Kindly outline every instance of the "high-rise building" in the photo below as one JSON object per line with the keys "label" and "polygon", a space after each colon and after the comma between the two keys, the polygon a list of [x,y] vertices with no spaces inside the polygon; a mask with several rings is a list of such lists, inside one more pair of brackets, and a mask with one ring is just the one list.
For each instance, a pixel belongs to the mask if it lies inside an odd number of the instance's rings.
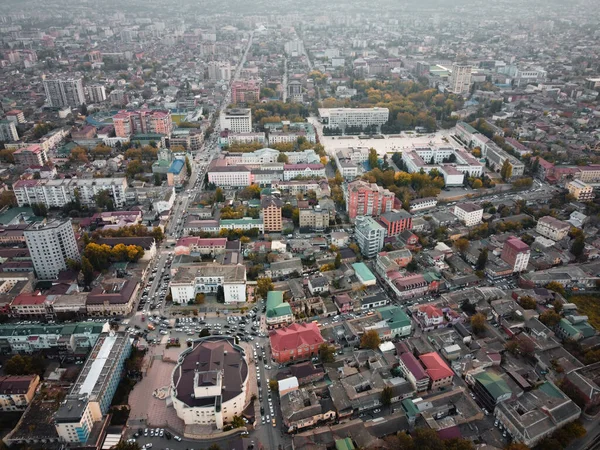
{"label": "high-rise building", "polygon": [[127,95],[125,91],[120,89],[116,89],[116,90],[111,91],[109,95],[109,98],[111,105],[123,105],[127,104],[128,100],[128,99]]}
{"label": "high-rise building", "polygon": [[14,152],[13,155],[16,164],[20,166],[26,167],[39,166],[44,166],[48,162],[48,158],[45,149],[38,145],[35,144],[28,147],[22,148]]}
{"label": "high-rise building", "polygon": [[30,252],[37,278],[44,280],[56,279],[60,271],[67,269],[67,260],[72,259],[78,261],[80,256],[71,220],[54,220],[44,223],[34,223],[24,230],[24,234],[27,246]]}
{"label": "high-rise building", "polygon": [[366,257],[373,258],[381,251],[384,245],[384,240],[386,233],[386,229],[371,217],[365,216],[360,216],[356,218],[355,227],[355,237],[362,254]]}
{"label": "high-rise building", "polygon": [[221,113],[220,118],[221,131],[228,130],[241,133],[248,133],[252,131],[251,109],[247,108],[235,108],[231,109],[228,109]]}
{"label": "high-rise building", "polygon": [[248,80],[244,81],[237,81],[232,84],[232,103],[240,103],[255,102],[260,99],[260,84],[253,80]]}
{"label": "high-rise building", "polygon": [[283,202],[279,198],[272,196],[264,196],[261,200],[261,207],[263,218],[264,228],[264,232],[282,232],[282,212]]}
{"label": "high-rise building", "polygon": [[358,180],[348,184],[345,190],[346,198],[346,210],[351,221],[360,216],[372,216],[377,217],[393,208],[395,195],[390,191],[373,183],[368,183],[362,180]]}
{"label": "high-rise building", "polygon": [[173,124],[170,110],[137,110],[135,111],[120,111],[113,117],[113,121],[116,137],[128,138],[134,134],[140,134],[153,133],[166,135],[170,135],[173,129]]}
{"label": "high-rise building", "polygon": [[373,125],[379,127],[387,122],[389,118],[389,108],[374,107],[372,108],[323,108],[319,109],[319,115],[326,123],[327,127],[344,129],[348,126],[360,126],[365,127]]}
{"label": "high-rise building", "polygon": [[450,92],[457,94],[464,94],[469,92],[471,84],[471,75],[472,67],[470,64],[457,62],[452,65],[452,73],[449,79],[449,88]]}
{"label": "high-rise building", "polygon": [[515,237],[510,237],[505,243],[501,255],[501,259],[513,267],[513,272],[521,272],[526,270],[530,256],[530,247],[520,239]]}
{"label": "high-rise building", "polygon": [[85,87],[85,91],[88,105],[89,104],[104,102],[107,98],[105,88],[103,85],[93,85]]}
{"label": "high-rise building", "polygon": [[8,120],[0,120],[0,141],[6,142],[19,141],[19,136],[16,127],[15,122]]}
{"label": "high-rise building", "polygon": [[61,79],[45,80],[43,81],[47,102],[52,107],[66,107],[64,106],[77,107],[86,103],[85,94],[81,77],[76,79]]}
{"label": "high-rise building", "polygon": [[208,74],[209,80],[216,81],[229,81],[231,78],[231,67],[228,61],[212,61],[208,63]]}

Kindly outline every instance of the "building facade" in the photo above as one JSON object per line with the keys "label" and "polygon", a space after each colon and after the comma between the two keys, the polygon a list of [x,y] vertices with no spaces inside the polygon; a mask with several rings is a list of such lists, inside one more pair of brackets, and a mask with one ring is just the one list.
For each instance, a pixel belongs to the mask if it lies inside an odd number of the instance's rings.
{"label": "building facade", "polygon": [[334,128],[339,128],[343,130],[348,126],[360,126],[364,127],[372,125],[379,127],[384,124],[389,120],[389,108],[372,107],[374,108],[341,108],[319,109],[319,114],[329,127]]}
{"label": "building facade", "polygon": [[235,108],[226,110],[220,114],[220,121],[221,131],[229,130],[238,133],[248,133],[252,132],[252,126],[251,109],[247,108]]}
{"label": "building facade", "polygon": [[141,109],[143,110],[125,111],[120,111],[112,118],[116,136],[122,138],[129,138],[135,134],[151,134],[170,135],[173,129],[173,124],[170,110],[155,110]]}
{"label": "building facade", "polygon": [[501,259],[511,266],[513,268],[513,272],[523,272],[527,267],[530,256],[530,250],[529,246],[519,239],[515,237],[510,237],[505,243],[501,255]]}
{"label": "building facade", "polygon": [[19,149],[13,153],[13,156],[16,164],[23,167],[40,166],[44,166],[48,161],[48,157],[45,149],[38,145],[31,145],[31,146]]}
{"label": "building facade", "polygon": [[76,108],[86,103],[85,94],[81,77],[74,79],[62,79],[44,80],[43,83],[46,96],[46,100],[49,106],[54,107],[65,107],[67,106]]}
{"label": "building facade", "polygon": [[452,93],[457,94],[466,94],[470,91],[472,66],[469,64],[456,62],[452,66],[452,71],[451,75],[449,79],[449,89]]}
{"label": "building facade", "polygon": [[346,210],[351,221],[355,220],[359,216],[366,216],[377,217],[392,209],[394,205],[395,196],[392,192],[373,183],[368,183],[361,180],[350,182],[344,190],[346,201]]}
{"label": "building facade", "polygon": [[594,192],[592,186],[578,179],[571,181],[567,183],[566,187],[571,195],[578,201],[585,202],[591,201],[595,198]]}
{"label": "building facade", "polygon": [[282,212],[283,202],[279,198],[272,196],[263,196],[261,200],[261,210],[263,218],[264,228],[264,232],[281,232],[283,228],[282,221]]}
{"label": "building facade", "polygon": [[474,226],[479,224],[482,222],[483,214],[483,209],[479,205],[472,203],[468,202],[466,203],[462,203],[455,205],[453,213],[460,220],[467,226]]}
{"label": "building facade", "polygon": [[385,234],[386,232],[384,227],[371,217],[365,216],[360,216],[356,218],[355,227],[355,238],[362,253],[365,257],[374,258],[383,249]]}
{"label": "building facade", "polygon": [[306,360],[318,355],[320,345],[324,343],[322,336],[318,327],[315,323],[295,323],[285,328],[281,328],[270,331],[269,336],[271,346],[272,358],[279,363],[286,363],[292,361],[299,361]]}
{"label": "building facade", "polygon": [[19,137],[15,122],[10,120],[0,120],[0,141],[5,142],[9,142],[18,141]]}
{"label": "building facade", "polygon": [[183,304],[193,301],[198,293],[209,294],[217,294],[221,287],[225,303],[246,302],[246,270],[245,266],[241,264],[235,265],[222,265],[215,263],[209,263],[207,264],[195,264],[179,267],[171,279],[170,286],[171,293],[174,303]]}
{"label": "building facade", "polygon": [[551,216],[546,216],[539,219],[536,228],[536,232],[543,236],[553,240],[558,241],[566,237],[570,231],[571,225],[567,222],[557,219]]}

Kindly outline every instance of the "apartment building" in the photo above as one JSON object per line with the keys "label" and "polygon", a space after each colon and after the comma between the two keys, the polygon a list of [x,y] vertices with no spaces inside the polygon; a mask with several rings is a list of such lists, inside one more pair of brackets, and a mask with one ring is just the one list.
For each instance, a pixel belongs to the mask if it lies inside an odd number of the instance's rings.
{"label": "apartment building", "polygon": [[9,142],[18,141],[19,137],[15,122],[10,120],[0,120],[0,141],[5,142]]}
{"label": "apartment building", "polygon": [[170,135],[173,129],[173,124],[170,110],[155,110],[141,109],[143,110],[125,111],[119,111],[113,118],[113,123],[116,137],[125,138],[129,138],[135,134],[153,134]]}
{"label": "apartment building", "polygon": [[283,202],[278,198],[270,195],[261,197],[261,210],[263,218],[264,228],[264,232],[281,232],[283,228],[282,221],[282,212]]}
{"label": "apartment building", "polygon": [[48,105],[52,107],[65,107],[67,106],[77,108],[81,105],[86,103],[85,94],[81,78],[73,78],[71,79],[63,79],[43,80],[43,84]]}
{"label": "apartment building", "polygon": [[210,61],[208,64],[208,74],[209,80],[214,81],[231,81],[232,72],[230,63],[226,61]]}
{"label": "apartment building", "polygon": [[248,133],[252,132],[252,126],[251,109],[247,108],[234,108],[226,110],[220,114],[220,126],[223,131],[227,130],[238,133]]}
{"label": "apartment building", "polygon": [[348,126],[360,126],[364,127],[374,125],[378,127],[386,123],[389,119],[389,108],[372,107],[374,108],[323,108],[319,109],[319,114],[321,118],[328,127],[335,128],[339,128],[343,130]]}
{"label": "apartment building", "polygon": [[557,219],[551,216],[545,216],[537,220],[539,221],[536,226],[536,232],[543,236],[553,240],[558,241],[566,237],[570,231],[571,225],[567,222]]}
{"label": "apartment building", "polygon": [[469,93],[471,85],[471,81],[472,65],[466,63],[456,62],[452,64],[452,71],[451,75],[449,79],[449,89],[452,93],[461,95]]}
{"label": "apartment building", "polygon": [[29,226],[24,232],[25,239],[30,252],[37,278],[43,280],[47,280],[56,279],[60,271],[67,269],[67,260],[72,259],[76,261],[80,260],[80,255],[71,221],[70,219],[67,220],[53,220],[46,222],[35,223]]}
{"label": "apartment building", "polygon": [[317,178],[322,178],[326,176],[325,167],[322,163],[314,163],[312,164],[284,164],[283,173],[284,181],[289,181],[299,177],[312,178],[319,177]]}
{"label": "apartment building", "polygon": [[54,424],[60,439],[65,442],[75,444],[85,444],[90,436],[95,423],[100,422],[107,414],[125,368],[125,363],[131,352],[133,341],[125,332],[117,332],[111,331],[100,336],[84,365],[74,385],[54,416]]}
{"label": "apartment building", "polygon": [[19,110],[11,110],[5,113],[6,119],[7,120],[14,122],[16,124],[23,124],[26,122],[25,117],[23,111]]}
{"label": "apartment building", "polygon": [[574,177],[585,183],[596,183],[600,181],[600,164],[591,164],[586,166],[577,167],[577,172]]}
{"label": "apartment building", "polygon": [[592,201],[595,196],[592,186],[578,179],[567,182],[566,187],[570,194],[574,196],[575,200],[583,202]]}
{"label": "apartment building", "polygon": [[109,191],[116,208],[122,208],[126,202],[127,178],[109,178],[77,179],[19,180],[12,186],[19,206],[27,206],[36,203],[41,203],[49,207],[61,207],[74,200],[77,194],[81,203],[90,206],[95,205],[95,196],[102,191]]}
{"label": "apartment building", "polygon": [[518,159],[507,153],[494,143],[490,141],[486,146],[486,158],[491,169],[499,172],[505,162],[507,159],[512,167],[512,173],[511,178],[516,177],[523,176],[525,167]]}
{"label": "apartment building", "polygon": [[434,390],[444,388],[452,385],[454,373],[442,358],[437,352],[430,352],[432,353],[421,354],[419,357],[420,362],[424,367],[430,379],[430,390]]}
{"label": "apartment building", "polygon": [[99,84],[94,85],[90,85],[85,87],[85,92],[88,105],[89,104],[100,103],[106,101],[107,97],[105,87]]}
{"label": "apartment building", "polygon": [[453,213],[460,220],[467,226],[472,226],[480,224],[482,222],[483,214],[483,208],[476,204],[470,202],[466,202],[455,205]]}
{"label": "apartment building", "polygon": [[180,146],[183,147],[186,151],[191,152],[200,150],[204,141],[204,133],[198,129],[187,129],[179,128],[173,130],[170,137],[168,140],[168,147]]}
{"label": "apartment building", "polygon": [[330,227],[331,214],[328,209],[322,208],[318,205],[316,205],[311,208],[301,208],[299,211],[299,227],[302,229],[308,229],[318,231],[322,231]]}
{"label": "apartment building", "polygon": [[6,412],[9,411],[20,411],[25,410],[32,400],[40,381],[39,375],[25,375],[23,376],[0,376],[0,411]]}
{"label": "apartment building", "polygon": [[393,208],[395,196],[392,192],[374,183],[368,183],[362,180],[358,180],[347,184],[344,190],[346,201],[346,210],[352,222],[359,216],[370,216],[377,217]]}
{"label": "apartment building", "polygon": [[229,166],[223,165],[217,165],[214,160],[208,170],[208,182],[214,184],[217,186],[228,188],[245,187],[250,185],[252,177],[251,171],[248,167],[239,165],[233,165]]}
{"label": "apartment building", "polygon": [[241,264],[235,265],[222,265],[215,263],[209,263],[205,264],[195,264],[185,265],[178,267],[170,282],[170,288],[173,302],[179,304],[186,304],[195,298],[197,293],[212,294],[216,294],[221,286],[223,291],[224,301],[227,304],[246,301],[246,270],[245,266]]}
{"label": "apartment building", "polygon": [[40,145],[34,145],[16,150],[13,154],[15,164],[22,167],[43,166],[48,162],[48,157],[46,152]]}
{"label": "apartment building", "polygon": [[530,250],[529,246],[519,239],[515,237],[510,237],[504,244],[501,255],[501,259],[511,266],[513,268],[513,272],[521,272],[526,270],[530,256]]}
{"label": "apartment building", "polygon": [[239,80],[232,83],[231,89],[232,101],[234,103],[240,103],[257,102],[260,98],[260,82],[253,80]]}
{"label": "apartment building", "polygon": [[362,253],[365,257],[374,258],[383,248],[386,231],[384,227],[371,217],[367,216],[360,216],[356,218],[355,225],[355,238]]}
{"label": "apartment building", "polygon": [[412,230],[412,215],[404,210],[391,210],[393,211],[386,212],[382,214],[379,219],[380,223],[386,228],[387,236],[395,236],[399,234],[405,230]]}
{"label": "apartment building", "polygon": [[229,131],[222,131],[219,138],[219,144],[221,147],[230,146],[235,144],[239,144],[260,143],[264,145],[267,144],[267,139],[265,133],[261,132],[240,133]]}

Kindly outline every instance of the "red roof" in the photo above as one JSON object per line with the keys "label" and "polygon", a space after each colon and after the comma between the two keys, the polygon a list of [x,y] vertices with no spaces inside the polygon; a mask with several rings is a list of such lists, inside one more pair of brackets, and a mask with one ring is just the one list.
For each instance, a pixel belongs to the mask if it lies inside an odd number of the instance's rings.
{"label": "red roof", "polygon": [[17,295],[13,301],[12,300],[11,306],[30,305],[35,305],[44,303],[46,299],[46,295],[40,295],[39,292],[33,294],[25,293]]}
{"label": "red roof", "polygon": [[424,365],[429,376],[433,381],[435,381],[453,376],[455,374],[444,361],[439,354],[435,352],[424,354],[419,356],[420,361]]}
{"label": "red roof", "polygon": [[178,240],[176,246],[183,246],[188,247],[193,245],[205,247],[220,246],[224,247],[227,243],[227,238],[205,238],[195,237],[191,236],[193,237],[188,237],[182,238]]}
{"label": "red roof", "polygon": [[443,312],[438,308],[432,305],[423,305],[419,307],[419,311],[426,314],[430,318],[443,316]]}
{"label": "red roof", "polygon": [[515,237],[512,237],[507,240],[505,244],[511,247],[515,250],[519,252],[524,252],[529,250],[529,246],[521,240],[520,239]]}
{"label": "red roof", "polygon": [[14,188],[29,187],[34,187],[42,184],[44,182],[40,179],[32,179],[30,180],[20,180],[14,183],[13,186],[13,190]]}
{"label": "red roof", "polygon": [[322,344],[324,340],[317,325],[313,323],[295,323],[287,327],[275,330],[270,332],[270,341],[272,350],[278,352],[289,350],[296,349],[304,345],[309,345],[309,346]]}

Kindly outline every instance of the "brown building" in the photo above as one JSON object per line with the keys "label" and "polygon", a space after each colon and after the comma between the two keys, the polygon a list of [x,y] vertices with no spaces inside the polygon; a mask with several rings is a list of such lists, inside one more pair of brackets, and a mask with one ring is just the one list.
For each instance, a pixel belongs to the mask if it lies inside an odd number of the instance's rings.
{"label": "brown building", "polygon": [[88,296],[86,304],[88,313],[90,315],[106,316],[113,315],[128,315],[132,310],[139,287],[139,282],[131,280],[113,279],[102,283],[91,291]]}
{"label": "brown building", "polygon": [[0,376],[0,411],[12,411],[25,410],[33,398],[40,381],[39,375],[28,375],[26,376]]}
{"label": "brown building", "polygon": [[278,198],[271,196],[263,196],[261,200],[261,207],[263,218],[264,228],[264,232],[282,232],[282,210],[283,202]]}

